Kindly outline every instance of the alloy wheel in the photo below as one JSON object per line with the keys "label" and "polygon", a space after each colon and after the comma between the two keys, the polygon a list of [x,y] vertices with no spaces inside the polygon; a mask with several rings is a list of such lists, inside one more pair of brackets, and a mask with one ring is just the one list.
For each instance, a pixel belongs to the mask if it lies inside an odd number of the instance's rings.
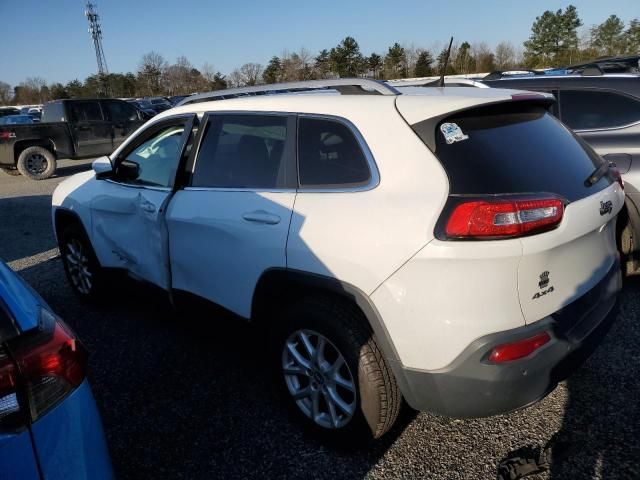
{"label": "alloy wheel", "polygon": [[75,288],[82,294],[87,295],[90,293],[92,286],[92,275],[89,264],[89,259],[85,252],[82,242],[77,239],[73,238],[66,244],[65,258],[71,280]]}
{"label": "alloy wheel", "polygon": [[286,339],[282,355],[282,367],[286,385],[298,408],[310,419],[319,426],[329,429],[343,428],[353,417],[356,410],[356,388],[354,378],[342,354],[333,343],[321,334],[312,330],[303,329],[294,332]]}
{"label": "alloy wheel", "polygon": [[26,168],[31,174],[36,175],[42,174],[47,169],[48,163],[47,159],[41,154],[37,153],[33,153],[27,158],[25,164]]}

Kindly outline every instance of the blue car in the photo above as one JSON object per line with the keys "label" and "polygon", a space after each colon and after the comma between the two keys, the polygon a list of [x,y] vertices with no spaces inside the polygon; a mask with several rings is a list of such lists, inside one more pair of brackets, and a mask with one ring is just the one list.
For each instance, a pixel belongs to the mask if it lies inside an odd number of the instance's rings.
{"label": "blue car", "polygon": [[0,261],[0,479],[40,480],[47,479],[111,479],[113,474],[101,422],[91,390],[86,378],[87,352],[75,335],[51,310],[44,300],[4,263]]}

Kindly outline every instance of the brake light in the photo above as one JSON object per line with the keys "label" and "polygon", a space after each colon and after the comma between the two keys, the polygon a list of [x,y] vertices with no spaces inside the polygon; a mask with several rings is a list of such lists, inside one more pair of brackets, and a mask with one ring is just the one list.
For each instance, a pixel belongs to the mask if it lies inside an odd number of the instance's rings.
{"label": "brake light", "polygon": [[461,203],[456,206],[448,219],[445,229],[446,235],[453,238],[478,237],[515,237],[551,229],[557,226],[561,221],[563,214],[564,206],[562,200],[555,198],[541,198],[537,199],[500,199],[474,200]]}
{"label": "brake light", "polygon": [[[81,384],[86,375],[87,352],[69,330],[48,311],[42,310],[42,330],[34,335],[25,334],[23,338],[19,337],[17,346],[12,349],[13,359],[0,356],[0,427],[16,421],[14,417],[11,422],[2,421],[13,414],[13,418],[20,409],[26,412],[32,422],[58,404],[70,393]],[[26,405],[19,405],[19,398],[23,398]],[[25,418],[23,413],[19,418]]]}
{"label": "brake light", "polygon": [[0,132],[0,140],[8,140],[12,138],[15,138],[15,133],[8,131],[4,131]]}
{"label": "brake light", "polygon": [[528,356],[551,340],[550,335],[546,332],[542,332],[532,337],[517,341],[512,343],[500,345],[492,349],[488,360],[495,363],[501,363],[516,360]]}
{"label": "brake light", "polygon": [[611,163],[609,165],[610,172],[613,179],[619,183],[622,188],[623,190],[624,188],[624,182],[618,168],[615,164]]}

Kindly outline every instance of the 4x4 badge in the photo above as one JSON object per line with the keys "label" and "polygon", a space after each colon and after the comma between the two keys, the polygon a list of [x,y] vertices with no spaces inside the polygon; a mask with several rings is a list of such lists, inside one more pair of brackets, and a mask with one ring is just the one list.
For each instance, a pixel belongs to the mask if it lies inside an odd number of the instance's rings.
{"label": "4x4 badge", "polygon": [[[550,273],[549,271],[543,271],[539,277],[539,281],[538,285],[541,290],[540,292],[536,292],[532,299],[533,300],[539,299],[543,296],[553,292],[555,288],[552,286],[548,287],[550,281],[549,277]],[[545,289],[547,290],[542,290]]]}
{"label": "4x4 badge", "polygon": [[612,201],[601,201],[600,204],[600,215],[603,216],[603,215],[612,213],[613,207]]}
{"label": "4x4 badge", "polygon": [[550,274],[547,270],[540,275],[539,288],[542,289],[547,287],[549,283],[549,274]]}

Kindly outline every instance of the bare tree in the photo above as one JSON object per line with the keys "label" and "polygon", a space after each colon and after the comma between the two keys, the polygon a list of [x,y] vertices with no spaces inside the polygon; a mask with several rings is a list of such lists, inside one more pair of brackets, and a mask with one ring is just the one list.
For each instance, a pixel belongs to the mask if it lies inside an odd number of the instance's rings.
{"label": "bare tree", "polygon": [[263,69],[262,65],[255,63],[246,63],[240,67],[239,72],[242,78],[243,85],[251,86],[256,85],[261,77],[261,74]]}
{"label": "bare tree", "polygon": [[12,97],[12,92],[11,87],[8,83],[0,81],[0,105],[9,105],[11,101]]}
{"label": "bare tree", "polygon": [[153,50],[143,56],[139,64],[138,71],[139,89],[141,93],[148,95],[154,95],[161,92],[161,78],[164,71],[167,67],[167,63],[163,56]]}
{"label": "bare tree", "polygon": [[499,43],[496,47],[495,52],[495,64],[498,70],[502,70],[503,71],[511,69],[516,66],[516,54],[515,49],[511,43],[504,41]]}
{"label": "bare tree", "polygon": [[473,46],[473,54],[475,58],[476,62],[476,71],[478,72],[485,73],[493,71],[496,69],[495,64],[495,58],[493,53],[489,46],[485,42],[481,42]]}
{"label": "bare tree", "polygon": [[234,69],[226,78],[227,83],[228,87],[232,88],[246,86],[245,80],[243,75],[239,69]]}

